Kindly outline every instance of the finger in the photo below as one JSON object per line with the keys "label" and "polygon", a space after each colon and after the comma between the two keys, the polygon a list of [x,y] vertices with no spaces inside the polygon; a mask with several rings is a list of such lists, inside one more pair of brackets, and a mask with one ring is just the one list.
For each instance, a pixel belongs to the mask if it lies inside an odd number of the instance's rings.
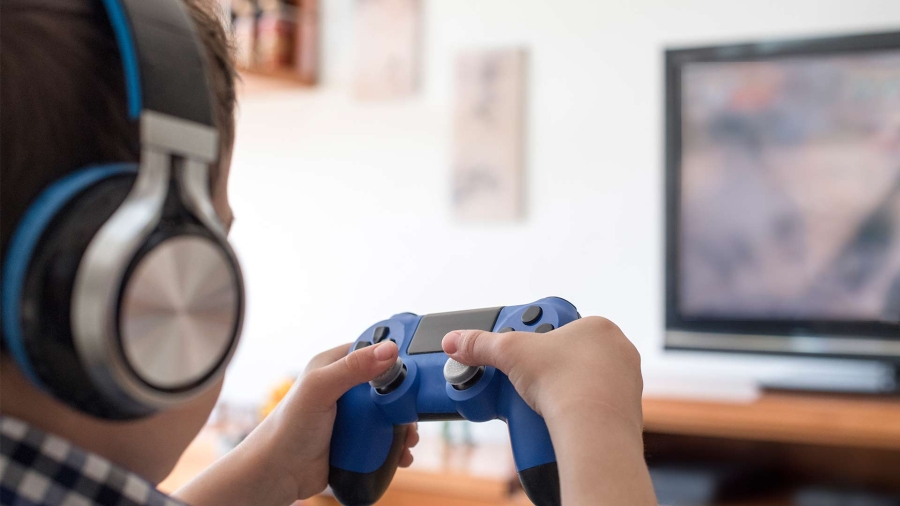
{"label": "finger", "polygon": [[505,366],[509,359],[510,347],[511,343],[519,341],[523,338],[517,332],[501,333],[495,333],[477,330],[459,330],[448,333],[443,339],[442,344],[443,349],[450,357],[459,362],[468,365],[486,365],[496,367],[506,372]]}
{"label": "finger", "polygon": [[399,462],[399,467],[405,468],[410,466],[413,462],[414,458],[408,448],[404,448],[404,449]]}
{"label": "finger", "polygon": [[332,406],[342,395],[355,386],[371,380],[383,373],[396,361],[398,353],[397,345],[391,341],[384,342],[357,350],[327,365],[311,371],[305,375],[300,385],[303,390],[302,397],[309,407],[323,409]]}
{"label": "finger", "polygon": [[346,343],[323,352],[315,356],[309,363],[306,368],[306,372],[326,366],[335,362],[346,356],[352,343]]}
{"label": "finger", "polygon": [[408,448],[412,448],[416,446],[420,440],[420,437],[417,430],[417,423],[412,425],[408,426],[406,434],[405,446]]}

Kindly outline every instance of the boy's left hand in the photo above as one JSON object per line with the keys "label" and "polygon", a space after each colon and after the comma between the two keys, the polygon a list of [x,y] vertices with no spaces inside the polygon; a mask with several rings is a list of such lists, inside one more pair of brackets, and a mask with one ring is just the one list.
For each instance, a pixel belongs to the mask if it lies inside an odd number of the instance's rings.
{"label": "boy's left hand", "polygon": [[[357,385],[370,381],[385,371],[395,362],[398,352],[397,345],[389,340],[375,345],[348,354],[349,344],[339,346],[316,356],[277,407],[248,438],[247,444],[256,438],[265,450],[273,472],[285,473],[282,477],[297,490],[294,499],[304,499],[319,493],[326,487],[329,470],[329,452],[333,426],[336,415],[336,401],[347,391]],[[411,425],[407,427],[405,446],[400,461],[400,467],[407,467],[414,461],[410,451],[419,441],[416,425]]]}
{"label": "boy's left hand", "polygon": [[[385,371],[395,362],[398,353],[397,344],[387,341],[347,354],[350,344],[340,346],[316,356],[279,405],[240,445],[175,493],[176,497],[193,506],[224,506],[253,504],[257,506],[281,506],[316,495],[326,487],[329,473],[329,453],[337,400],[347,391],[357,385],[370,381]],[[419,438],[415,424],[407,427],[405,445],[400,462],[401,467],[409,466],[413,459],[409,449],[416,445]]]}

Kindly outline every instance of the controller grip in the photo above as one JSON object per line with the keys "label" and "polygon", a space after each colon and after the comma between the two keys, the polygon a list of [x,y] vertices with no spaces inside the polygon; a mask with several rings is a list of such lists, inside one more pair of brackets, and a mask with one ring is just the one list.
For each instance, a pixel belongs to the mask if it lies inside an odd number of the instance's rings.
{"label": "controller grip", "polygon": [[508,428],[519,479],[527,496],[537,506],[561,506],[561,493],[557,462],[549,432],[544,419],[528,406],[526,402],[516,393],[511,383],[507,382],[504,386],[504,396],[508,403],[506,407]]}
{"label": "controller grip", "polygon": [[518,476],[523,489],[530,500],[537,506],[561,506],[561,495],[558,468],[556,461],[538,465],[518,472]]}
{"label": "controller grip", "polygon": [[390,484],[398,466],[404,445],[406,426],[394,426],[391,445],[387,457],[382,465],[374,471],[369,473],[363,473],[345,470],[331,465],[329,471],[329,483],[336,499],[344,506],[371,506],[381,498]]}

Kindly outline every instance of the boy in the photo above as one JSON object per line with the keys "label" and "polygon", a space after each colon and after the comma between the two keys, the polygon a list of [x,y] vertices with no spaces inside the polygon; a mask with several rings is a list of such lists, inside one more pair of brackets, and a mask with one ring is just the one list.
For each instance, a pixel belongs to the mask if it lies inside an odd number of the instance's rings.
{"label": "boy", "polygon": [[[319,493],[327,483],[329,447],[337,400],[348,389],[377,377],[396,360],[398,349],[389,341],[348,354],[347,344],[316,356],[283,402],[243,443],[169,499],[151,486],[166,476],[207,418],[219,394],[221,382],[187,404],[137,421],[115,422],[98,419],[75,410],[32,385],[4,352],[0,371],[0,504],[101,504],[284,505]],[[125,114],[125,93],[115,41],[99,0],[4,0],[0,7],[4,25],[0,37],[0,108],[0,168],[2,172],[2,253],[5,257],[11,234],[28,205],[50,183],[88,163],[137,160],[137,133]],[[460,331],[446,335],[443,349],[464,364],[494,366],[506,372],[524,399],[546,419],[557,454],[564,504],[656,504],[642,455],[639,355],[616,326],[602,318],[585,318],[545,335]],[[234,133],[235,75],[227,40],[211,0],[185,0],[207,54],[211,85],[215,95],[215,122],[220,134],[220,159],[211,168],[210,185],[216,211],[227,228],[232,219],[226,189]],[[410,429],[400,465],[409,466],[418,435]]]}

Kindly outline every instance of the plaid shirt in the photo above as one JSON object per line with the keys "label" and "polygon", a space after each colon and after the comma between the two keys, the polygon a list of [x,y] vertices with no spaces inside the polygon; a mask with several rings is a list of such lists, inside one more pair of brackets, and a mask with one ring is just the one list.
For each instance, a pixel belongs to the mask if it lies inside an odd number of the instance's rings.
{"label": "plaid shirt", "polygon": [[92,505],[115,506],[186,506],[160,492],[149,482],[116,466],[105,459],[77,448],[59,437],[44,433],[19,420],[0,415],[0,506],[81,506]]}

